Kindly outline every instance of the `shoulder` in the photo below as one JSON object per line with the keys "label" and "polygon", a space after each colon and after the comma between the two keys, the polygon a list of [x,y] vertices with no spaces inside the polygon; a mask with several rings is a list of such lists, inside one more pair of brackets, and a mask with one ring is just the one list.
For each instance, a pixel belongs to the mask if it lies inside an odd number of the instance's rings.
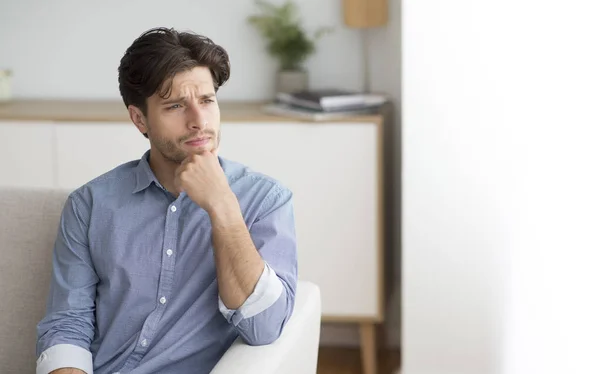
{"label": "shoulder", "polygon": [[254,214],[259,216],[279,207],[290,205],[292,204],[293,194],[292,190],[279,180],[274,177],[261,172],[241,163],[225,159],[219,157],[221,164],[228,179],[231,189],[236,195],[243,211],[250,216]]}
{"label": "shoulder", "polygon": [[111,197],[120,196],[124,196],[132,193],[136,183],[135,170],[141,160],[134,160],[122,164],[103,174],[87,182],[70,193],[69,198],[77,204],[91,205],[94,200],[106,199]]}
{"label": "shoulder", "polygon": [[255,170],[248,166],[238,162],[219,157],[221,164],[231,186],[234,187],[252,191],[267,191],[269,196],[272,196],[280,194],[292,194],[291,190],[280,181],[277,179],[260,171]]}

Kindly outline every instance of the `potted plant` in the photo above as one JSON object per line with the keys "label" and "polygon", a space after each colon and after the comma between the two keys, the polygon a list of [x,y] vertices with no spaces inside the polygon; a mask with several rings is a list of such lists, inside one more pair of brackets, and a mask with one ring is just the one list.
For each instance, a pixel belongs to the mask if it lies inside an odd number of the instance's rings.
{"label": "potted plant", "polygon": [[279,63],[279,70],[277,76],[277,92],[290,92],[308,89],[308,75],[304,67],[304,63],[316,50],[316,41],[333,29],[325,27],[316,30],[311,38],[300,23],[297,6],[293,1],[289,0],[279,6],[270,3],[264,0],[256,0],[260,13],[248,17],[249,23],[254,26],[267,41],[267,49],[270,55],[277,59]]}

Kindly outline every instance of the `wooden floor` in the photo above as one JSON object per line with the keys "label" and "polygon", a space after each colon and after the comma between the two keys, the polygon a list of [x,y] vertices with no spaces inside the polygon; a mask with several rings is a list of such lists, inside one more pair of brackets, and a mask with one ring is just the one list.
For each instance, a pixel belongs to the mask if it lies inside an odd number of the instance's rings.
{"label": "wooden floor", "polygon": [[[319,357],[317,374],[362,374],[360,354],[360,350],[357,348],[321,347],[319,351]],[[378,374],[395,374],[400,364],[400,351],[382,350],[379,352],[378,365]]]}

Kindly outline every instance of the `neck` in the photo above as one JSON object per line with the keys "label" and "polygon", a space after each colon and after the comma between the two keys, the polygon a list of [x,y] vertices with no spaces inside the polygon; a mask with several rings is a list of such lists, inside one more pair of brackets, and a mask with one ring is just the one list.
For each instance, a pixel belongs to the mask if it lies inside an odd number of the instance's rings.
{"label": "neck", "polygon": [[181,164],[165,159],[160,152],[150,149],[149,165],[151,169],[161,185],[176,197],[180,194],[176,189],[174,184],[175,174],[176,170]]}

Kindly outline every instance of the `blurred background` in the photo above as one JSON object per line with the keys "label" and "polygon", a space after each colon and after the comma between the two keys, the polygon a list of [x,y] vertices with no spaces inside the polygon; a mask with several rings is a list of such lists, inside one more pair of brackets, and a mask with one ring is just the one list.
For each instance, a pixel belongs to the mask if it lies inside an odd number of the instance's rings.
{"label": "blurred background", "polygon": [[[178,0],[168,4],[161,1],[106,1],[101,5],[78,1],[62,0],[51,3],[37,0],[15,1],[3,0],[0,17],[2,56],[2,66],[13,70],[13,96],[25,98],[53,98],[120,99],[115,76],[119,61],[127,47],[145,30],[160,26],[173,27],[180,30],[190,30],[208,36],[227,50],[230,55],[232,70],[231,80],[220,94],[220,100],[268,100],[273,98],[276,61],[267,54],[264,39],[246,20],[260,10],[254,2],[241,0],[217,1]],[[311,88],[323,88],[362,89],[363,62],[360,30],[345,26],[342,1],[330,1],[304,0],[297,3],[302,24],[309,34],[325,25],[335,29],[317,43],[318,51],[306,62]],[[385,26],[373,31],[369,41],[373,86],[378,90],[391,90],[393,83],[387,78],[392,74],[398,76],[398,63],[392,64],[389,56],[383,57],[383,53],[398,54],[399,35]],[[397,14],[393,20],[400,22]],[[285,1],[273,1],[274,5]]]}
{"label": "blurred background", "polygon": [[[366,201],[358,210],[376,218],[376,225],[362,231],[361,220],[336,229],[366,240],[365,253],[330,246],[303,258],[304,274],[326,289],[324,302],[331,312],[323,323],[319,373],[375,373],[365,346],[377,341],[377,372],[390,373],[401,368],[404,374],[464,374],[599,373],[600,299],[600,224],[599,127],[600,5],[590,0],[552,1],[530,0],[402,0],[377,1],[297,0],[301,24],[311,32],[323,26],[334,29],[316,42],[316,51],[303,63],[307,90],[336,89],[385,95],[387,103],[366,115],[348,113],[333,131],[310,135],[327,139],[320,151],[327,160],[345,159],[358,136],[367,139],[355,152],[369,162],[338,171],[364,186]],[[269,119],[259,107],[275,100],[282,84],[278,61],[266,51],[265,39],[247,20],[257,9],[255,2],[244,0],[105,1],[100,4],[84,1],[0,0],[0,95],[1,185],[74,187],[100,172],[136,156],[147,146],[120,108],[116,72],[123,51],[147,28],[167,26],[207,35],[230,52],[232,78],[219,92],[225,123],[270,123],[271,141],[289,144],[288,134],[272,128],[301,122],[296,113]],[[131,150],[109,156],[86,168],[76,153],[104,148],[105,143]],[[358,211],[339,203],[322,207],[324,214],[352,215]],[[360,273],[348,259],[338,260],[344,253],[368,262],[370,270]],[[307,184],[289,177],[302,199],[310,200]],[[298,178],[309,175],[314,164],[298,159]],[[268,168],[286,180],[286,169],[271,157]],[[299,231],[306,233],[305,242],[320,240],[308,224]],[[339,274],[317,265],[323,258],[338,266]],[[116,132],[106,132],[107,122],[123,123]],[[344,288],[339,281],[352,282],[351,273],[362,282]],[[89,137],[100,139],[97,147],[80,142]],[[93,123],[87,127],[86,108],[91,108]],[[259,165],[266,155],[247,156]],[[355,133],[351,124],[360,124],[365,131]],[[345,179],[331,176],[331,187]],[[310,132],[303,123],[295,134]],[[303,218],[315,212],[298,210]],[[369,325],[377,326],[372,337]]]}

